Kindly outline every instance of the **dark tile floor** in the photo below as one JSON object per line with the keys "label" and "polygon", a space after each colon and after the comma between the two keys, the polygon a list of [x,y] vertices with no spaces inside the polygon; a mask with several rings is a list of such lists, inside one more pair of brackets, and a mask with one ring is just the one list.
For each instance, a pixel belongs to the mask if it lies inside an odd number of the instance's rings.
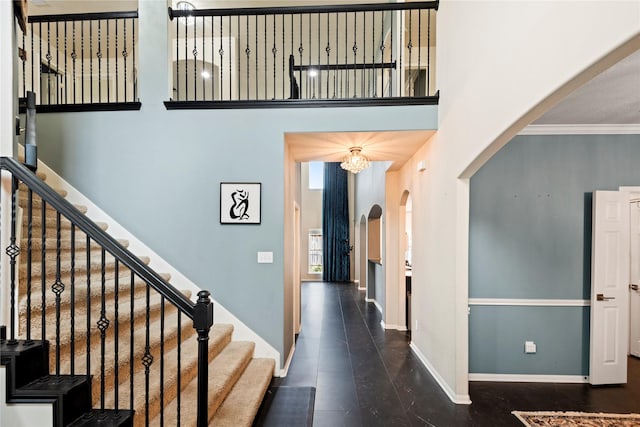
{"label": "dark tile floor", "polygon": [[[364,302],[364,293],[351,284],[308,282],[302,285],[302,313],[303,327],[296,344],[296,349],[287,377],[274,379],[273,386],[316,388],[313,422],[314,427],[364,426],[488,426],[522,426],[512,414],[511,410],[551,410],[630,413],[640,411],[640,360],[631,358],[629,362],[629,384],[622,386],[596,388],[582,384],[542,384],[471,382],[470,387],[471,405],[456,405],[451,402],[409,348],[410,338],[408,333],[383,330],[380,326],[381,316],[373,304]],[[286,411],[286,405],[273,406],[274,411]],[[262,419],[269,408],[264,408]],[[262,425],[259,418],[256,425]]]}

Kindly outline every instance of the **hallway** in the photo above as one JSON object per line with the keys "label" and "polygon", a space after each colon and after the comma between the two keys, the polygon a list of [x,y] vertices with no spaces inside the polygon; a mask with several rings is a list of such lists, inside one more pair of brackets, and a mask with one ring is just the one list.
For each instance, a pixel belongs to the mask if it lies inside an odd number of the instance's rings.
{"label": "hallway", "polygon": [[[362,426],[435,426],[439,427],[462,426],[523,426],[511,413],[512,410],[570,410],[594,412],[640,412],[640,360],[631,358],[629,368],[629,383],[625,386],[596,388],[583,384],[558,384],[470,383],[471,405],[454,405],[440,388],[408,346],[410,340],[407,333],[382,329],[380,325],[381,315],[374,305],[364,301],[364,293],[351,284],[312,282],[302,284],[302,329],[296,344],[296,350],[286,378],[273,378],[272,387],[315,387],[313,427]],[[262,407],[255,426],[295,426],[290,417],[293,408],[274,399],[270,407]]]}

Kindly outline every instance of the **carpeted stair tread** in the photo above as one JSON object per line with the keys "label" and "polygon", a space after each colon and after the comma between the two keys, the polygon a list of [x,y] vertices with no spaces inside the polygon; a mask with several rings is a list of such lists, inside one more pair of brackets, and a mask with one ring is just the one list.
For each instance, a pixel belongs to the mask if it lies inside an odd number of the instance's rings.
{"label": "carpeted stair tread", "polygon": [[[74,293],[74,301],[76,306],[81,308],[86,306],[86,297],[89,292],[92,304],[99,304],[102,296],[102,289],[100,276],[97,275],[92,278],[92,286],[87,291],[86,280],[86,276],[76,278]],[[130,299],[131,279],[131,275],[128,271],[123,274],[119,274],[118,281],[118,298],[120,302]],[[32,316],[40,316],[42,309],[41,300],[42,296],[41,289],[41,282],[32,284],[31,295],[31,310]],[[63,312],[70,313],[71,309],[71,289],[70,283],[60,295],[60,308]],[[49,284],[46,289],[46,300],[45,311],[56,310],[56,303],[55,296]],[[136,276],[133,283],[134,297],[139,297],[146,291],[146,282]],[[105,296],[111,299],[115,298],[116,285],[115,278],[105,279]],[[25,288],[23,296],[20,299],[18,307],[19,314],[26,314],[28,303]],[[171,275],[167,274],[160,274],[165,281],[169,281]],[[189,299],[191,295],[191,291],[185,290],[181,292]]]}
{"label": "carpeted stair tread", "polygon": [[[208,403],[209,422],[219,407],[251,361],[255,346],[253,342],[231,341],[218,356],[209,363],[208,382]],[[181,418],[180,425],[190,427],[196,425],[196,419],[195,402],[197,402],[197,378],[194,377],[186,386],[181,395]],[[174,400],[165,405],[164,414],[171,419],[176,419],[177,409],[177,401]],[[158,425],[159,418],[149,424]]]}
{"label": "carpeted stair tread", "polygon": [[[41,201],[37,195],[33,194],[32,201],[32,216],[41,215]],[[25,219],[28,215],[28,196],[24,196],[19,198],[19,206],[24,209],[23,216]],[[78,204],[72,204],[81,214],[86,214],[88,210],[87,206]],[[55,217],[56,210],[51,205],[47,204],[46,207],[46,212],[47,216],[52,215],[50,216]],[[37,207],[35,203],[36,199],[39,200]]]}
{"label": "carpeted stair tread", "polygon": [[[18,185],[20,197],[27,197],[28,189],[28,187],[22,182]],[[66,197],[68,193],[66,190],[57,188],[53,188],[51,189],[60,195],[60,196],[65,197]]]}
{"label": "carpeted stair tread", "polygon": [[[81,254],[76,254],[76,258],[81,257],[82,260],[86,252],[87,244],[86,235],[78,229],[75,234],[74,247],[76,252],[81,251]],[[32,235],[31,247],[32,253],[32,257],[34,256],[33,252],[36,252],[39,257],[42,247],[41,235]],[[60,238],[60,249],[66,251],[66,256],[70,257],[70,253],[72,242],[70,235],[65,238]],[[46,237],[45,242],[45,251],[57,251],[57,239],[54,237]],[[25,233],[22,237],[20,246],[22,255],[26,254],[28,249],[28,241]],[[116,239],[119,244],[125,248],[129,247],[129,241],[125,239]],[[90,243],[91,250],[101,250],[100,246],[92,240]]]}
{"label": "carpeted stair tread", "polygon": [[[238,349],[253,352],[253,347],[247,345],[254,343],[231,342],[232,327],[227,325],[219,328],[213,327],[210,336],[208,356],[212,361],[222,357],[225,362],[234,365],[242,364],[242,358],[238,359],[239,353]],[[183,387],[196,379],[197,369],[197,340],[193,337],[180,346],[181,356],[180,361],[181,383]],[[164,360],[163,397],[165,403],[172,401],[176,395],[177,375],[177,357],[178,347],[165,352]],[[150,366],[149,385],[149,419],[155,418],[160,412],[160,377],[160,358],[154,358]],[[145,407],[144,393],[136,393],[135,390],[144,390],[146,386],[146,379],[143,371],[134,377],[134,409],[136,413],[134,421],[135,426],[144,425]],[[121,405],[128,405],[130,383],[127,381],[120,384],[119,400]],[[106,407],[112,407],[114,403],[113,395],[107,395],[105,402]],[[181,396],[184,403],[187,398],[184,391]],[[149,425],[159,425],[154,422]],[[94,406],[98,403],[94,401]]]}
{"label": "carpeted stair tread", "polygon": [[253,358],[229,394],[214,415],[210,424],[219,427],[239,427],[243,426],[250,427],[252,424],[273,376],[275,363],[273,359],[263,358]]}

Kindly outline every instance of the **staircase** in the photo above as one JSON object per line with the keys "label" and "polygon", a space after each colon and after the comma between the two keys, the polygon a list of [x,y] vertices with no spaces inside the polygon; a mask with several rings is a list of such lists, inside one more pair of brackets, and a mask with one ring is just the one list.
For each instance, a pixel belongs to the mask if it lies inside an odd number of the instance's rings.
{"label": "staircase", "polygon": [[[22,211],[20,250],[17,266],[17,300],[19,345],[12,347],[32,351],[29,346],[41,348],[39,358],[46,361],[43,367],[31,370],[36,377],[15,382],[14,401],[18,401],[31,388],[43,383],[74,384],[72,397],[61,397],[62,402],[81,401],[82,393],[95,411],[85,411],[72,419],[58,413],[54,425],[167,425],[196,426],[198,343],[193,321],[181,312],[139,275],[134,273],[38,196],[20,183],[18,203]],[[233,326],[225,324],[214,324],[209,333],[208,350],[208,420],[210,425],[239,427],[251,425],[275,370],[273,359],[253,358],[254,342],[232,341]],[[18,358],[4,340],[0,346],[3,364],[13,365],[7,371],[8,377],[19,365]],[[41,393],[44,399],[51,399],[51,393]],[[101,230],[106,230],[107,224],[96,224]],[[148,264],[150,259],[141,257],[140,262]],[[120,246],[127,247],[127,241],[119,240]],[[84,214],[87,208],[76,206]],[[60,413],[66,406],[58,404]],[[161,278],[167,281],[171,278],[165,275]],[[64,198],[65,191],[57,191]],[[40,342],[44,336],[48,344]]]}

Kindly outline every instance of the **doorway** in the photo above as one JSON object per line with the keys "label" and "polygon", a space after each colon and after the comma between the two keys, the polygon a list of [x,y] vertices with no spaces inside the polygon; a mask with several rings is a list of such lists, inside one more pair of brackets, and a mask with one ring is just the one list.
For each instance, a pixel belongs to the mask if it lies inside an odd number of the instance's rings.
{"label": "doorway", "polygon": [[399,302],[398,311],[398,329],[411,331],[411,313],[412,257],[412,200],[409,192],[405,190],[401,197],[398,218],[398,235],[400,241],[398,247],[399,251],[398,256],[398,270],[399,274],[398,281]]}

